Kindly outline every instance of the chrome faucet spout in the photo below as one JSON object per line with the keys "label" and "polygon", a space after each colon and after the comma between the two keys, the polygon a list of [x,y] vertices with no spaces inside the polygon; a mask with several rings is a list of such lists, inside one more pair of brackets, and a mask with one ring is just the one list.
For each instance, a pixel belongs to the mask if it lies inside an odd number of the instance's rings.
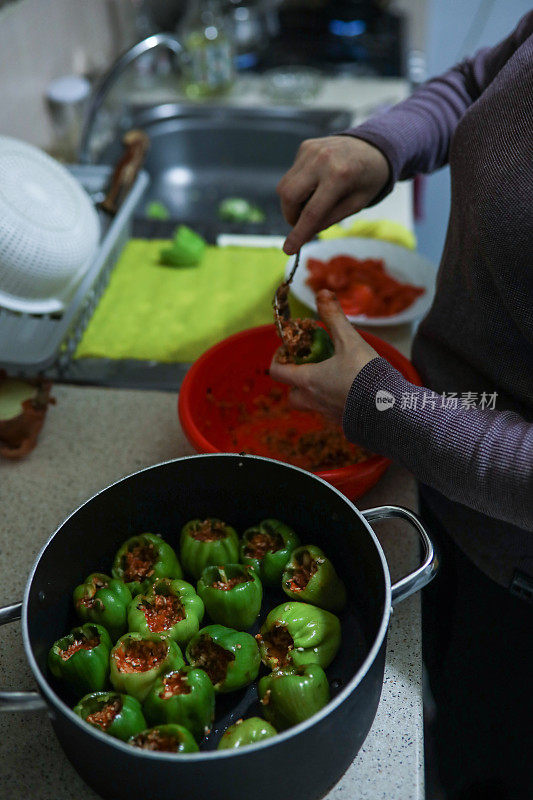
{"label": "chrome faucet spout", "polygon": [[182,46],[176,37],[169,33],[158,33],[149,36],[137,43],[120,55],[101,79],[94,91],[86,115],[79,150],[79,162],[84,163],[90,163],[90,152],[89,145],[96,117],[104,101],[115,82],[129,65],[142,55],[160,46],[165,47],[178,56],[182,51]]}

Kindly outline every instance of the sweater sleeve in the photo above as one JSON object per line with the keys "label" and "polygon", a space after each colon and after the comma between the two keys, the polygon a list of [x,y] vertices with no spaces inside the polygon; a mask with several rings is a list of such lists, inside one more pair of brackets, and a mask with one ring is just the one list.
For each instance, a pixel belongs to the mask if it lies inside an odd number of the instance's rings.
{"label": "sweater sleeve", "polygon": [[524,16],[511,34],[496,46],[478,51],[473,58],[465,60],[445,73],[425,83],[406,100],[356,127],[342,132],[364,140],[381,150],[389,162],[391,169],[390,181],[374,203],[383,198],[398,179],[408,179],[419,173],[429,173],[447,163],[451,138],[459,121],[469,107],[481,94],[517,49],[533,31],[533,10]]}
{"label": "sweater sleeve", "polygon": [[[429,389],[415,386],[409,382],[383,358],[375,358],[364,367],[353,382],[344,411],[343,427],[347,438],[402,464],[424,483],[434,488],[449,498],[488,515],[533,532],[533,426],[513,411],[491,409],[490,397],[484,405],[479,398],[460,396],[456,398],[438,395]],[[379,391],[382,402],[376,400]]]}

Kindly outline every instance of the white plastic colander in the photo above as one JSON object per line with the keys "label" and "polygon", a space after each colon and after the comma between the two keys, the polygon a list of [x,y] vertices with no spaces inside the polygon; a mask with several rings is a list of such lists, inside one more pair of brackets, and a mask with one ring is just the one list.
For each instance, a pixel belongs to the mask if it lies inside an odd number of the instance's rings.
{"label": "white plastic colander", "polygon": [[12,138],[0,135],[0,306],[13,310],[39,314],[62,311],[91,263],[99,242],[100,230],[98,216],[88,194],[63,166],[37,148]]}

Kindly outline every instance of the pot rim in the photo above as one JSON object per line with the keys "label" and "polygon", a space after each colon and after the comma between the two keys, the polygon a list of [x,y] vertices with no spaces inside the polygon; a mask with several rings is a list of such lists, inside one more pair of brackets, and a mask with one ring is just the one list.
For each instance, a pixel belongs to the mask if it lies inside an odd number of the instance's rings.
{"label": "pot rim", "polygon": [[[82,503],[62,521],[40,550],[28,578],[24,592],[21,621],[24,650],[34,677],[48,704],[87,734],[95,737],[103,743],[116,747],[128,754],[176,764],[190,761],[205,762],[246,755],[259,750],[287,742],[325,718],[345,700],[357,687],[366,675],[377,656],[387,633],[391,610],[391,579],[385,554],[371,526],[356,506],[335,487],[317,475],[295,466],[277,460],[259,456],[230,453],[209,453],[184,456],[142,468],[107,485]],[[372,646],[360,667],[342,691],[322,709],[306,720],[270,738],[242,748],[175,754],[147,751],[135,748],[87,724],[53,691],[35,659],[30,641],[27,610],[32,583],[44,551],[70,518],[102,493],[136,475],[184,460],[206,459],[229,458],[245,461],[264,461],[273,463],[289,470],[296,470],[312,480],[321,482],[353,510],[370,535],[382,564],[385,587],[385,596],[381,622]]]}

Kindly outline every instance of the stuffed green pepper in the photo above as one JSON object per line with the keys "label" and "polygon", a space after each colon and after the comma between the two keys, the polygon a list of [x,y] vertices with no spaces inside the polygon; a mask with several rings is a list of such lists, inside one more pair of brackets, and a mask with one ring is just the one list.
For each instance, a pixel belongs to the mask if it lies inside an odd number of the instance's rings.
{"label": "stuffed green pepper", "polygon": [[238,538],[234,529],[221,520],[216,518],[190,520],[182,529],[180,539],[180,557],[185,571],[198,580],[206,566],[213,565],[222,566],[226,564],[238,562]]}
{"label": "stuffed green pepper", "polygon": [[300,543],[296,534],[292,528],[277,519],[266,519],[246,530],[240,544],[240,559],[243,564],[252,566],[264,584],[270,586],[279,586],[282,574],[292,552]]}
{"label": "stuffed green pepper", "polygon": [[112,576],[126,582],[133,596],[146,591],[154,580],[161,578],[182,578],[183,574],[175,552],[158,534],[144,533],[128,539],[119,549],[115,557],[112,570]]}
{"label": "stuffed green pepper", "polygon": [[157,634],[143,634],[136,632],[130,632],[120,638],[110,653],[110,679],[115,690],[132,696],[143,702],[155,680],[162,674],[171,670],[181,668],[185,663],[180,649],[176,642],[171,639],[162,637]]}
{"label": "stuffed green pepper", "polygon": [[75,628],[67,635],[54,642],[48,654],[48,665],[51,672],[54,676],[69,686],[72,691],[81,696],[90,692],[102,690],[106,685],[109,675],[109,659],[112,643],[109,634],[105,628],[94,623],[87,623]]}
{"label": "stuffed green pepper", "polygon": [[120,636],[127,631],[127,610],[132,598],[130,590],[123,581],[101,573],[92,573],[73,591],[73,601],[77,615],[85,622],[93,622],[106,628],[114,641]]}
{"label": "stuffed green pepper", "polygon": [[251,567],[239,564],[228,564],[224,566],[209,566],[204,569],[197,585],[197,590],[205,605],[207,611],[212,620],[216,623],[239,630],[246,630],[252,626],[260,612],[263,592],[261,583],[258,576]]}
{"label": "stuffed green pepper", "polygon": [[163,578],[156,580],[145,594],[137,595],[130,603],[127,616],[129,630],[145,634],[156,633],[170,638],[184,646],[199,629],[204,613],[204,604],[191,584],[183,580]]}
{"label": "stuffed green pepper", "polygon": [[143,708],[148,722],[153,725],[157,724],[172,723],[181,725],[191,732],[197,741],[201,740],[206,734],[210,728],[214,718],[215,706],[215,691],[212,683],[208,675],[204,670],[188,666],[161,675],[153,684],[144,702]]}
{"label": "stuffed green pepper", "polygon": [[298,667],[317,662],[324,669],[331,663],[338,651],[341,640],[341,628],[339,619],[333,614],[325,610],[303,602],[287,602],[276,607],[268,615],[256,638],[259,644],[262,659],[264,664],[273,670],[291,665]]}
{"label": "stuffed green pepper", "polygon": [[199,749],[191,733],[185,727],[175,724],[166,724],[144,730],[127,741],[131,745],[143,749],[158,752],[180,753],[197,752]]}
{"label": "stuffed green pepper", "polygon": [[217,693],[226,693],[240,689],[252,682],[257,677],[261,660],[258,647],[254,637],[245,632],[237,631],[221,625],[209,625],[199,631],[188,644],[186,651],[186,656],[189,663],[194,666],[205,670],[212,682]]}
{"label": "stuffed green pepper", "polygon": [[341,611],[346,603],[346,590],[343,582],[338,575],[332,563],[325,555],[321,549],[313,545],[308,545],[297,548],[293,551],[283,573],[282,580],[282,587],[284,591],[291,599],[303,601],[333,612]]}
{"label": "stuffed green pepper", "polygon": [[285,667],[275,671],[264,677],[259,681],[258,692],[262,704],[265,718],[278,730],[283,730],[299,723],[313,715],[328,703],[330,696],[329,684],[324,670],[317,664],[308,664],[300,667]]}
{"label": "stuffed green pepper", "polygon": [[131,737],[139,733],[147,727],[140,702],[134,697],[116,692],[96,692],[85,695],[72,710],[87,723],[116,738],[126,741]]}

